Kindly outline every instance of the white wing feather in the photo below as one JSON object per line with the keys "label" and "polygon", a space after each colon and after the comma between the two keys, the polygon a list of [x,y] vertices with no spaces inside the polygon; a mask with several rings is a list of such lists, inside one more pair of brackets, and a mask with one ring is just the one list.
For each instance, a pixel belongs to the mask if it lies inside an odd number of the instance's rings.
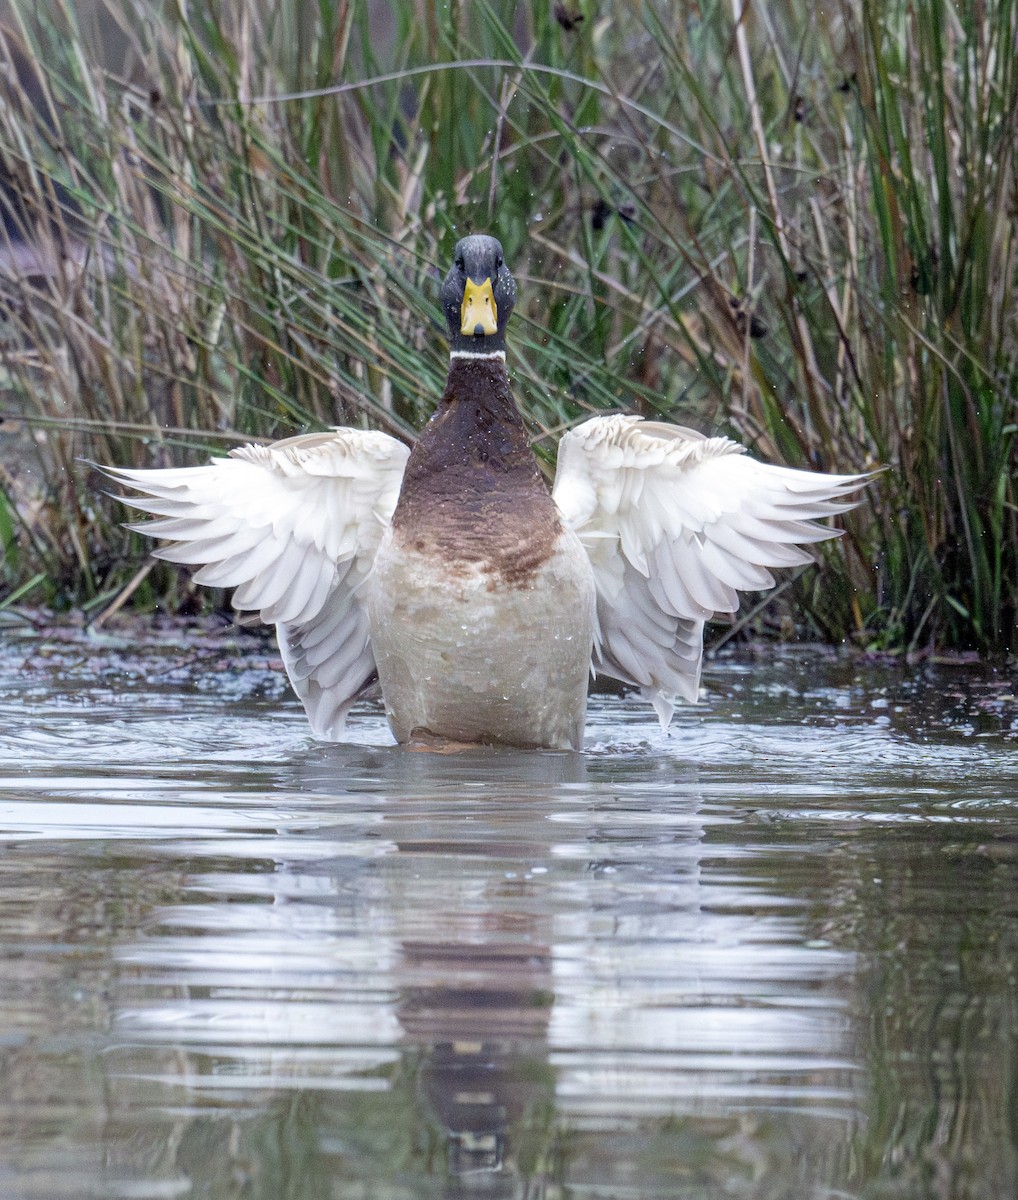
{"label": "white wing feather", "polygon": [[592,562],[597,587],[600,640],[595,649],[591,668],[639,687],[666,727],[678,696],[694,704],[698,698],[704,622],[717,613],[732,613],[738,608],[738,591],[766,589],[775,583],[769,568],[803,565],[813,560],[800,546],[837,536],[839,532],[812,522],[855,507],[843,498],[866,483],[868,475],[831,475],[771,466],[747,457],[742,447],[724,437],[708,438],[692,430],[630,416],[593,417],[565,435],[560,444],[553,497],[565,522],[578,534]]}
{"label": "white wing feather", "polygon": [[112,479],[141,493],[143,498],[123,498],[126,504],[160,518],[129,527],[171,543],[154,551],[155,557],[199,567],[193,576],[197,583],[234,589],[233,607],[257,613],[263,621],[275,624],[284,664],[317,737],[334,740],[341,736],[349,708],[376,671],[361,589],[398,499],[408,449],[386,434],[341,428],[330,432],[293,437],[267,446],[245,445],[200,467],[144,470],[101,468]]}

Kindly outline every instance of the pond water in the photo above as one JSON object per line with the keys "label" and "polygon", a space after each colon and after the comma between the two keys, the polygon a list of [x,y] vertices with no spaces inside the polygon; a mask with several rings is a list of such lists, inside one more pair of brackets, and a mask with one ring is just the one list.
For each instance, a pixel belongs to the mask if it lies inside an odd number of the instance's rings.
{"label": "pond water", "polygon": [[712,664],[707,707],[683,711],[665,734],[643,707],[614,697],[594,699],[585,754],[480,750],[449,757],[396,749],[376,708],[356,713],[352,745],[316,745],[259,643],[184,640],[164,631],[142,652],[113,638],[23,636],[10,629],[0,640],[0,1192],[4,1200],[73,1198],[319,1200],[516,1197],[528,1200],[914,1198],[998,1200],[1018,1194],[1018,680],[978,665],[874,666],[804,649]]}

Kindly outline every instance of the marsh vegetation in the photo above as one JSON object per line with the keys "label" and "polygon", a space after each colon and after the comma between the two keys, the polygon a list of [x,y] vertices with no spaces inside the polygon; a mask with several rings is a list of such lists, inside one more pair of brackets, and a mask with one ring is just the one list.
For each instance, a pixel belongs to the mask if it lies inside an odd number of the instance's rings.
{"label": "marsh vegetation", "polygon": [[201,460],[238,442],[349,422],[413,437],[438,395],[446,366],[435,280],[457,238],[472,229],[498,232],[522,287],[511,357],[518,398],[550,467],[558,433],[588,413],[619,407],[738,437],[762,457],[836,472],[888,466],[821,565],[795,582],[793,618],[811,634],[892,649],[1014,649],[1018,565],[1016,504],[1018,4],[837,2],[820,14],[803,0],[766,4],[565,3],[385,4],[63,2],[41,7],[10,0],[0,53],[9,87],[0,112],[0,155],[6,176],[0,448],[0,605],[42,603],[99,612],[133,580],[140,603],[187,604],[187,583],[161,567],[141,578],[146,548],[122,528],[81,458],[142,466]]}

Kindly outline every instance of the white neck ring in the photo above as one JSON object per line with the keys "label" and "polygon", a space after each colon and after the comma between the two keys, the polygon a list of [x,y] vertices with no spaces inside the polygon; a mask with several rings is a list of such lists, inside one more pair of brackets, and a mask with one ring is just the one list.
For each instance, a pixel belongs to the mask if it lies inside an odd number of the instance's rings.
{"label": "white neck ring", "polygon": [[500,360],[506,362],[506,352],[502,350],[479,352],[467,350],[451,350],[450,359]]}

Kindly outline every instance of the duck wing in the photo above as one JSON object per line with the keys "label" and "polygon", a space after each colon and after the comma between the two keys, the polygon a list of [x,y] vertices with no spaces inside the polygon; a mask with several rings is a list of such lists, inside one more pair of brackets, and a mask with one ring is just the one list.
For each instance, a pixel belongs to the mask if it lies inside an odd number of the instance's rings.
{"label": "duck wing", "polygon": [[363,586],[395,507],[409,450],[402,443],[382,433],[340,428],[328,432],[292,437],[267,446],[245,445],[203,466],[172,469],[101,468],[107,476],[142,495],[122,498],[124,503],[158,518],[128,527],[170,543],[154,551],[155,557],[198,567],[193,578],[201,584],[235,589],[231,604],[275,625],[287,675],[303,704],[315,735],[328,741],[341,737],[348,709],[375,672]]}
{"label": "duck wing", "polygon": [[843,498],[867,482],[869,475],[830,475],[768,465],[748,457],[741,446],[724,437],[707,437],[689,429],[630,416],[591,418],[561,438],[553,496],[564,521],[578,534],[593,565],[601,639],[595,646],[591,668],[636,686],[655,707],[663,727],[669,723],[677,697],[696,703],[702,662],[702,636],[705,621],[718,613],[733,613],[738,608],[738,591],[767,589],[775,583],[769,568],[798,566],[814,560],[799,546],[838,536],[838,531],[813,522],[855,507]]}

